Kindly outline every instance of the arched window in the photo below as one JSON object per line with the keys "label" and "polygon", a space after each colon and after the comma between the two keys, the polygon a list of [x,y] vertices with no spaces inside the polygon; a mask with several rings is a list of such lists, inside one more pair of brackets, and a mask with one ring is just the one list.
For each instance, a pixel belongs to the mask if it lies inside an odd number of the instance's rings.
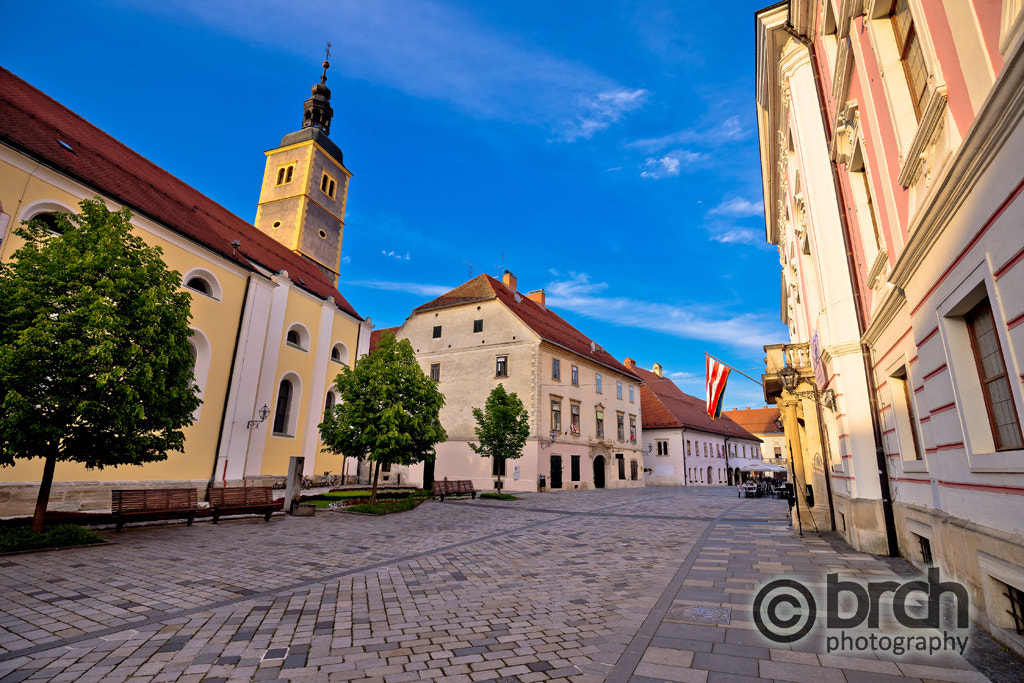
{"label": "arched window", "polygon": [[[192,369],[194,385],[199,389],[198,396],[202,399],[204,394],[212,358],[211,343],[204,333],[192,327],[189,343],[192,360]],[[202,407],[202,402],[193,414],[193,419],[198,420]]]}
{"label": "arched window", "polygon": [[63,234],[63,230],[59,226],[57,220],[57,216],[55,212],[42,212],[33,216],[32,219],[41,222],[47,231],[54,235],[59,235]]}
{"label": "arched window", "polygon": [[183,287],[197,293],[218,301],[221,300],[221,288],[218,280],[214,274],[204,268],[191,268],[182,278]]}
{"label": "arched window", "polygon": [[287,330],[285,340],[286,345],[302,351],[307,351],[309,347],[309,334],[305,327],[299,323],[295,323]]}
{"label": "arched window", "polygon": [[208,296],[209,294],[209,288],[205,281],[197,277],[193,277],[184,285],[188,288]]}
{"label": "arched window", "polygon": [[325,401],[324,411],[325,417],[332,410],[336,403],[335,394],[331,391],[329,391],[326,396]]}
{"label": "arched window", "polygon": [[293,398],[294,391],[293,382],[288,378],[283,378],[280,384],[274,415],[273,433],[279,435],[290,435],[292,419],[293,407],[294,403]]}
{"label": "arched window", "polygon": [[287,167],[286,178],[285,182],[289,184],[292,180],[293,176],[294,166],[289,166]]}
{"label": "arched window", "polygon": [[346,344],[339,342],[332,347],[331,351],[330,360],[336,363],[347,365],[349,361],[349,354]]}
{"label": "arched window", "polygon": [[281,167],[278,172],[276,184],[280,185],[284,183],[285,172],[285,168]]}

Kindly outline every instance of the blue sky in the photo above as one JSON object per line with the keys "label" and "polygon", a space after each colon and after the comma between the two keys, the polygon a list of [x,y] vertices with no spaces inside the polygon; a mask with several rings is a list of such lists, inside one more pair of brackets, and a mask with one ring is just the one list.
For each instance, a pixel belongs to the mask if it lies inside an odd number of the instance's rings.
{"label": "blue sky", "polygon": [[[645,369],[659,361],[684,390],[702,396],[705,350],[756,377],[761,372],[764,344],[785,341],[787,331],[779,321],[778,254],[765,243],[754,100],[754,12],[767,2],[470,2],[463,0],[310,0],[300,3],[260,0],[122,0],[103,2],[16,3],[5,7],[5,39],[0,45],[0,64],[249,221],[254,219],[266,151],[301,124],[302,104],[319,77],[324,45],[333,42],[329,80],[335,112],[331,133],[354,177],[350,183],[340,290],[376,327],[399,325],[414,307],[480,273],[514,272],[523,291],[546,288],[548,305],[619,358],[632,357]],[[758,386],[734,374],[725,395],[726,408],[762,404]]]}

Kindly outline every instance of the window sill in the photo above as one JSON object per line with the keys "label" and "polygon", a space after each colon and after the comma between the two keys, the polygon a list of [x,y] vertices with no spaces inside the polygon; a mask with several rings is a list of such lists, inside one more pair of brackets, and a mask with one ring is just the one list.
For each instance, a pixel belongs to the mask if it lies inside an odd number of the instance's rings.
{"label": "window sill", "polygon": [[293,349],[303,352],[308,352],[308,350],[296,344],[286,342],[286,346]]}
{"label": "window sill", "polygon": [[926,461],[922,459],[920,460],[902,460],[903,472],[926,473],[928,472],[928,467]]}
{"label": "window sill", "polygon": [[293,439],[296,437],[290,434],[278,432],[271,432],[271,436],[275,437]]}
{"label": "window sill", "polygon": [[969,454],[968,463],[971,472],[1024,472],[1024,449]]}

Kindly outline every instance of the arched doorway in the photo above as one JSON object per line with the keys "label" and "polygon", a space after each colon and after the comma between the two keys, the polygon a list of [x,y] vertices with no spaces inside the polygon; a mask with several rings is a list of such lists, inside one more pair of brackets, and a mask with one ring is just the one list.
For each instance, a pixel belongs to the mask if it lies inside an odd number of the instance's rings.
{"label": "arched doorway", "polygon": [[713,467],[709,465],[707,468],[707,484],[711,486],[714,482],[713,481]]}
{"label": "arched doorway", "polygon": [[593,474],[594,486],[599,489],[605,487],[605,458],[599,454],[593,461]]}

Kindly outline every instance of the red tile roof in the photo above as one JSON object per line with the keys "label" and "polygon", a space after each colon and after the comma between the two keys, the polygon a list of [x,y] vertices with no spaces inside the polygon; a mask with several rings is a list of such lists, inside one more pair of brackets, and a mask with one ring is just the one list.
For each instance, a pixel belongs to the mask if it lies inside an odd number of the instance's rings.
{"label": "red tile roof", "polygon": [[[272,272],[287,270],[292,282],[322,299],[333,296],[339,309],[361,320],[359,315],[316,265],[290,250],[193,188],[157,166],[11,73],[0,67],[0,141],[130,208],[133,212],[147,217],[250,270],[257,264]],[[231,244],[236,240],[242,244],[236,249]]]}
{"label": "red tile roof", "polygon": [[482,274],[433,300],[414,309],[415,313],[480,301],[497,299],[546,342],[556,345],[627,376],[637,376],[593,341],[551,310],[519,293],[513,292],[501,282],[486,274]]}
{"label": "red tile roof", "polygon": [[644,382],[641,388],[642,425],[644,429],[671,428],[688,428],[753,441],[761,441],[724,414],[718,419],[713,419],[707,414],[705,400],[682,392],[671,380],[641,368],[635,368],[635,372]]}
{"label": "red tile roof", "polygon": [[390,327],[388,328],[372,329],[370,338],[368,352],[375,351],[384,332],[390,332],[396,335],[400,327]]}
{"label": "red tile roof", "polygon": [[726,415],[749,432],[759,434],[780,434],[784,433],[775,424],[775,420],[779,419],[781,413],[777,407],[764,407],[755,409],[747,408],[743,410],[723,411],[723,415]]}

